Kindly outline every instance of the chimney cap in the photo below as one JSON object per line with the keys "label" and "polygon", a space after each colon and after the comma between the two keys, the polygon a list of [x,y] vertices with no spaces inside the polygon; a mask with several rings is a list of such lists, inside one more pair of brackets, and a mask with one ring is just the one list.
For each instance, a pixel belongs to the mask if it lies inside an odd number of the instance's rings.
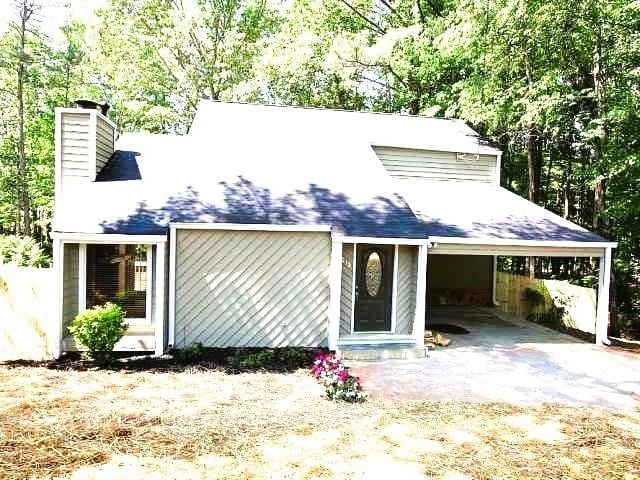
{"label": "chimney cap", "polygon": [[94,101],[85,99],[77,99],[74,103],[78,108],[87,109],[100,109],[102,114],[106,116],[110,106],[107,102],[100,104]]}

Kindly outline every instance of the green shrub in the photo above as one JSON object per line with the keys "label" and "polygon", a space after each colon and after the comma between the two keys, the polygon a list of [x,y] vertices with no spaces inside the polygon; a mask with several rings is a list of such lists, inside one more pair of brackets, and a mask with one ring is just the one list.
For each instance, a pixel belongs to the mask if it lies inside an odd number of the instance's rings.
{"label": "green shrub", "polygon": [[294,347],[286,347],[284,348],[246,349],[237,349],[232,356],[227,359],[232,366],[249,369],[294,369],[306,367],[316,353],[309,349]]}
{"label": "green shrub", "polygon": [[69,330],[79,344],[85,347],[93,354],[100,352],[111,352],[116,344],[123,336],[126,331],[127,326],[124,321],[125,313],[120,306],[111,303],[107,303],[101,306],[96,306],[77,315],[69,327]]}
{"label": "green shrub", "polygon": [[46,267],[50,265],[50,260],[36,240],[30,237],[22,237],[15,235],[8,235],[4,236],[0,236],[0,258],[3,263],[13,263],[19,266],[36,267]]}
{"label": "green shrub", "polygon": [[531,307],[540,307],[544,306],[545,302],[545,295],[539,291],[535,289],[527,287],[524,290],[522,294],[524,301]]}
{"label": "green shrub", "polygon": [[202,359],[204,355],[205,351],[201,342],[196,342],[187,347],[181,349],[177,349],[172,352],[175,359],[181,362],[193,362]]}
{"label": "green shrub", "polygon": [[553,305],[553,306],[546,310],[538,312],[532,312],[527,315],[527,320],[533,321],[542,325],[554,328],[560,327],[564,325],[564,318],[566,312],[564,308]]}

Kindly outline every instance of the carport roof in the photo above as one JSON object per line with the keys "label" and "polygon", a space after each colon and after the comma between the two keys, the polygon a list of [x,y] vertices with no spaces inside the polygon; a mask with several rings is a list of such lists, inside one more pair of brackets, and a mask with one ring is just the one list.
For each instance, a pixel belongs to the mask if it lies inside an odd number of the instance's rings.
{"label": "carport roof", "polygon": [[607,240],[499,186],[485,183],[476,182],[397,180],[398,190],[424,226],[425,234],[432,238],[472,239],[485,241],[488,245],[498,241],[529,242],[607,242]]}

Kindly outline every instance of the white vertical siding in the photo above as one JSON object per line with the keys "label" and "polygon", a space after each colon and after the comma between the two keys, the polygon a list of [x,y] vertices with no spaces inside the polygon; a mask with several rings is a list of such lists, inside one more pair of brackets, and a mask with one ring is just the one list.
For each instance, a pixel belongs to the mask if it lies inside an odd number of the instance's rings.
{"label": "white vertical siding", "polygon": [[242,346],[253,347],[313,346],[326,345],[328,331],[329,269],[331,246],[330,234],[323,233],[232,231],[178,230],[176,236],[175,304],[175,347],[183,347],[199,341],[205,346],[226,347]]}
{"label": "white vertical siding", "polygon": [[417,265],[417,247],[413,246],[406,246],[400,245],[398,251],[398,276],[396,318],[396,334],[411,334],[414,319],[416,303]]}
{"label": "white vertical siding", "polygon": [[92,176],[91,159],[92,146],[91,135],[91,115],[89,111],[78,110],[77,112],[63,112],[61,118],[61,133],[60,137],[61,145],[61,174],[63,183],[71,183],[84,182],[93,180]]}
{"label": "white vertical siding", "polygon": [[347,335],[351,333],[351,319],[353,300],[352,301],[353,263],[353,244],[343,244],[342,257],[341,295],[340,308],[340,335]]}
{"label": "white vertical siding", "polygon": [[398,148],[380,147],[375,147],[375,151],[385,168],[392,177],[402,179],[456,180],[461,181],[471,181],[489,183],[495,182],[497,165],[497,160],[496,156],[482,155],[476,157],[468,154],[463,158],[458,158],[455,152],[441,152]]}
{"label": "white vertical siding", "polygon": [[78,109],[66,109],[61,111],[60,118],[60,132],[57,138],[60,143],[59,147],[60,157],[60,177],[62,184],[82,183],[95,180],[95,176],[107,163],[114,151],[114,140],[115,130],[113,125],[97,111]]}
{"label": "white vertical siding", "polygon": [[96,115],[97,126],[96,127],[96,173],[98,173],[107,163],[114,151],[114,136],[115,132],[113,127],[100,115]]}

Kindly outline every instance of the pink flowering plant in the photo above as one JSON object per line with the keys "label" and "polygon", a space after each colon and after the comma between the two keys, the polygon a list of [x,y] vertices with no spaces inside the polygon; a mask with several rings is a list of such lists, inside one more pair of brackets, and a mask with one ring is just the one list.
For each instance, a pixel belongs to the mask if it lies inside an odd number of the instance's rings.
{"label": "pink flowering plant", "polygon": [[360,384],[357,378],[349,374],[346,367],[338,355],[331,353],[320,353],[315,357],[311,370],[311,375],[324,385],[329,399],[336,400],[340,400],[348,402],[360,402],[366,400],[366,393],[361,390]]}

